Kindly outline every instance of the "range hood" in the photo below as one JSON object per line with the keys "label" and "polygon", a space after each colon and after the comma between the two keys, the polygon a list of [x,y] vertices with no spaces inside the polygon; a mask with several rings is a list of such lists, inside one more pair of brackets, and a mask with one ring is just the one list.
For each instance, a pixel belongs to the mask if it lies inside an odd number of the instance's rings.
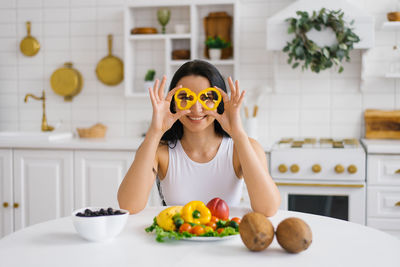
{"label": "range hood", "polygon": [[[341,9],[344,13],[344,20],[348,22],[354,20],[354,24],[350,26],[356,34],[360,37],[360,42],[354,44],[354,49],[366,49],[374,47],[374,36],[375,32],[374,21],[374,17],[370,15],[366,12],[344,0],[299,0],[267,19],[267,50],[282,50],[285,45],[294,38],[294,34],[288,34],[287,31],[289,24],[285,20],[290,17],[297,17],[296,12],[299,11],[308,11],[311,15],[313,10],[318,11],[322,8],[326,8],[328,10],[337,10]],[[320,39],[333,38],[328,36],[323,31],[318,32]],[[326,43],[326,40],[315,40],[313,37],[309,36],[310,39],[314,40],[317,44],[322,43]]]}

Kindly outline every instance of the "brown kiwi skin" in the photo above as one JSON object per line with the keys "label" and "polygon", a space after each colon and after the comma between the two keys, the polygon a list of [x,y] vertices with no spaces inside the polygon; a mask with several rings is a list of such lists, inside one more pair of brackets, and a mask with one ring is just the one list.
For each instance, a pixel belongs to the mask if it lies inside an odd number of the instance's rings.
{"label": "brown kiwi skin", "polygon": [[281,247],[285,249],[288,253],[298,253],[303,251],[307,249],[311,245],[312,241],[312,233],[311,229],[308,224],[303,221],[302,219],[294,217],[290,217],[280,222],[276,230],[276,236],[277,240]]}
{"label": "brown kiwi skin", "polygon": [[272,243],[274,236],[274,228],[272,224],[268,218],[263,215],[259,213],[254,212],[250,212],[243,217],[239,226],[239,232],[242,240],[245,245],[249,250],[254,251],[261,251],[265,249]]}

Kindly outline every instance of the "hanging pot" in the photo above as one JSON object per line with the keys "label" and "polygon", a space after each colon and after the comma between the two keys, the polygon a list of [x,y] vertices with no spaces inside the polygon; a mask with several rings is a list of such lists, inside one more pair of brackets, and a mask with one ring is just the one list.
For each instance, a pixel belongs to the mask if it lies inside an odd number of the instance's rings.
{"label": "hanging pot", "polygon": [[50,80],[51,86],[54,92],[59,95],[64,96],[64,101],[72,101],[72,98],[81,92],[83,85],[83,80],[82,76],[79,71],[73,68],[73,64],[70,62],[64,63],[64,67],[60,68],[53,72]]}
{"label": "hanging pot", "polygon": [[123,62],[119,58],[112,55],[112,37],[111,33],[108,37],[108,50],[109,54],[105,57],[101,59],[97,65],[96,72],[98,79],[103,83],[107,85],[113,86],[119,84],[123,79]]}
{"label": "hanging pot", "polygon": [[20,49],[23,54],[30,57],[36,55],[40,49],[40,44],[35,38],[31,36],[31,22],[28,21],[27,23],[26,21],[27,35],[20,43]]}

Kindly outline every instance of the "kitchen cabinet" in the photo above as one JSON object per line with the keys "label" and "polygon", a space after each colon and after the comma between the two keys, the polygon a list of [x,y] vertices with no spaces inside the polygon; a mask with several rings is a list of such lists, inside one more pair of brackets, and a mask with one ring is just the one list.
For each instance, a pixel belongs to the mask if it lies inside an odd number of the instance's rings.
{"label": "kitchen cabinet", "polygon": [[[127,4],[125,9],[124,28],[124,58],[125,96],[141,96],[148,97],[147,87],[145,89],[144,78],[147,70],[152,69],[156,70],[156,75],[159,79],[163,74],[166,74],[168,84],[174,73],[186,60],[174,60],[171,53],[175,50],[190,50],[190,60],[197,59],[205,59],[204,54],[205,44],[205,35],[203,25],[203,18],[207,16],[210,12],[225,12],[232,16],[232,37],[233,57],[228,59],[209,61],[213,64],[220,70],[226,80],[230,75],[235,79],[239,79],[238,74],[239,53],[238,49],[239,36],[238,5],[236,0],[196,0],[188,2],[176,0],[168,1],[155,1],[133,0]],[[166,26],[167,29],[165,34],[131,34],[132,29],[140,27],[152,27],[157,28],[160,33],[160,25],[157,20],[157,10],[160,8],[168,8],[171,12],[170,20]],[[181,33],[176,33],[174,29],[177,24],[183,24],[188,28],[187,32]]]}
{"label": "kitchen cabinet", "polygon": [[12,153],[12,149],[0,149],[0,199],[1,203],[0,212],[0,238],[12,232],[14,227],[13,226],[13,174]]}
{"label": "kitchen cabinet", "polygon": [[[385,78],[400,78],[400,65],[398,62],[398,58],[397,54],[399,50],[398,51],[399,48],[397,44],[394,44],[393,49],[397,51],[391,58],[392,58],[391,62],[389,64],[388,70],[384,75]],[[399,31],[400,29],[400,22],[396,21],[387,21],[382,24],[382,30],[391,31]]]}
{"label": "kitchen cabinet", "polygon": [[1,192],[0,197],[2,201],[1,223],[1,227],[0,237],[27,226],[48,220],[58,218],[69,215],[73,206],[73,178],[72,174],[73,164],[72,157],[73,159],[72,151],[60,151],[46,150],[2,149],[0,153],[1,161]]}
{"label": "kitchen cabinet", "polygon": [[367,225],[384,231],[394,235],[400,238],[400,183],[399,179],[400,175],[400,155],[368,155],[367,174],[367,181],[368,185],[367,190]]}
{"label": "kitchen cabinet", "polygon": [[[68,149],[24,149],[9,148],[0,150],[0,198],[1,202],[0,219],[0,238],[12,232],[33,224],[70,215],[74,209],[89,206],[97,206],[118,208],[117,193],[119,186],[123,179],[135,156],[135,151]],[[155,184],[150,194],[147,206],[160,205],[161,201]]]}
{"label": "kitchen cabinet", "polygon": [[75,203],[76,207],[83,207],[87,206],[100,207],[118,207],[117,194],[118,188],[134,158],[134,153],[123,151],[75,151],[74,161],[75,165],[74,185],[75,189]]}
{"label": "kitchen cabinet", "polygon": [[[75,204],[76,208],[89,206],[98,207],[119,207],[117,196],[118,189],[135,156],[135,152],[121,151],[75,151],[74,159],[75,167],[74,183],[75,187]],[[157,201],[158,194],[157,187],[154,185],[152,191],[149,197],[148,205],[159,205],[160,201]]]}

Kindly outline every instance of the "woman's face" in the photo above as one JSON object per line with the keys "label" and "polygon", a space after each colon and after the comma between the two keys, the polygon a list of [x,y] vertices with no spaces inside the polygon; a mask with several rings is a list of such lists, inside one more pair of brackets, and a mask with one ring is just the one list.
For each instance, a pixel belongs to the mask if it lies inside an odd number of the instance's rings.
{"label": "woman's face", "polygon": [[[187,130],[197,132],[203,130],[207,128],[211,125],[213,128],[213,123],[215,118],[204,113],[205,109],[198,100],[194,105],[190,107],[190,113],[183,116],[179,119],[183,125]],[[178,81],[177,86],[182,85],[183,88],[188,88],[196,94],[197,94],[204,89],[209,88],[210,84],[207,78],[201,76],[189,75],[191,76],[186,76],[182,78]],[[178,108],[175,102],[175,109],[178,110]]]}

